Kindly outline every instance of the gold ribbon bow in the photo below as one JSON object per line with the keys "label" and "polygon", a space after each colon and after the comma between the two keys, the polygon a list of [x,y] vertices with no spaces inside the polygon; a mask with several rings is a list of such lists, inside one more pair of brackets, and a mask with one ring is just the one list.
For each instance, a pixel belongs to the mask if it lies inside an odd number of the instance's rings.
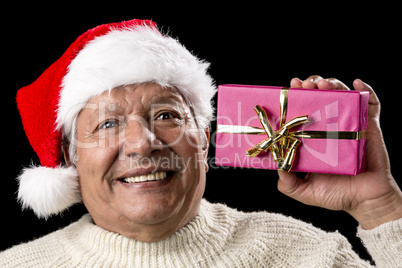
{"label": "gold ribbon bow", "polygon": [[291,170],[296,153],[296,149],[302,143],[298,138],[327,139],[346,139],[359,140],[365,137],[365,130],[353,132],[354,131],[304,131],[302,130],[290,132],[290,129],[309,121],[307,115],[296,117],[286,122],[287,108],[287,104],[289,88],[282,88],[280,95],[280,125],[278,131],[273,131],[272,127],[268,119],[266,112],[261,106],[257,105],[254,109],[259,118],[262,128],[245,126],[225,125],[218,125],[217,133],[249,134],[257,135],[265,134],[269,137],[263,140],[253,147],[246,151],[246,155],[250,157],[255,157],[263,151],[270,151],[275,162],[278,162],[278,169],[289,172]]}
{"label": "gold ribbon bow", "polygon": [[281,90],[280,101],[280,125],[278,131],[273,131],[272,127],[269,121],[265,110],[261,106],[257,105],[254,109],[258,116],[264,132],[269,137],[246,151],[247,156],[254,157],[261,153],[263,151],[270,151],[275,162],[278,162],[278,169],[289,172],[293,164],[296,153],[296,148],[300,145],[301,141],[290,134],[289,130],[297,126],[308,122],[308,117],[307,115],[296,117],[286,122],[288,92],[289,88],[284,88]]}

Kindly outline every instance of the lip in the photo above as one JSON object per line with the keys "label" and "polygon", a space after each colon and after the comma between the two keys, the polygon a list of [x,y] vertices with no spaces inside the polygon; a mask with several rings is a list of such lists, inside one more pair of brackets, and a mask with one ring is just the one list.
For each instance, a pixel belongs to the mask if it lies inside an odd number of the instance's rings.
{"label": "lip", "polygon": [[[153,189],[160,188],[164,186],[169,184],[174,178],[177,173],[175,172],[169,172],[166,174],[169,174],[168,177],[162,180],[150,181],[134,183],[126,183],[124,182],[120,179],[117,180],[118,184],[130,189],[140,189],[138,190]],[[139,174],[142,175],[146,175],[144,174]]]}
{"label": "lip", "polygon": [[[128,188],[144,189],[151,188],[157,188],[161,187],[170,183],[177,172],[173,170],[155,166],[149,166],[145,167],[138,167],[123,173],[115,179],[118,183]],[[166,178],[162,180],[150,181],[141,182],[135,183],[127,183],[122,181],[122,179],[129,177],[133,177],[150,174],[151,173],[160,172],[163,171],[167,173],[168,174]]]}
{"label": "lip", "polygon": [[146,167],[138,167],[131,170],[125,172],[119,176],[118,176],[117,180],[121,180],[121,179],[129,177],[133,177],[137,176],[146,175],[151,173],[164,171],[167,172],[172,170],[170,170],[161,168],[161,167],[152,166]]}

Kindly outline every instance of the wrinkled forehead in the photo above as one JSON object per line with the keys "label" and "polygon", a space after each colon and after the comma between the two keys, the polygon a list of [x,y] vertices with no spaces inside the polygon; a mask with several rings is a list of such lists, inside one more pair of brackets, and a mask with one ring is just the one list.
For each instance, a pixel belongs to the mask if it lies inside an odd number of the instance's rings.
{"label": "wrinkled forehead", "polygon": [[167,105],[174,106],[181,109],[190,109],[181,92],[175,88],[169,87],[163,87],[157,84],[148,83],[146,84],[120,86],[108,91],[106,91],[101,94],[90,99],[85,106],[83,110],[89,109],[92,110],[104,110],[118,113],[131,112],[134,110],[148,110],[159,105]]}

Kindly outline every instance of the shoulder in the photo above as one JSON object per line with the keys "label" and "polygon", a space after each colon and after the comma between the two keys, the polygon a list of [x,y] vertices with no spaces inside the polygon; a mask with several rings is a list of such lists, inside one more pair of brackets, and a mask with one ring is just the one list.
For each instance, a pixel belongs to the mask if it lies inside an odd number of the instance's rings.
{"label": "shoulder", "polygon": [[40,267],[49,266],[57,256],[60,256],[60,253],[64,252],[65,244],[74,239],[77,234],[76,230],[81,228],[90,222],[91,217],[87,214],[77,221],[64,228],[32,241],[14,246],[0,253],[0,267]]}
{"label": "shoulder", "polygon": [[229,221],[239,230],[243,229],[253,231],[258,231],[273,232],[278,235],[282,233],[294,233],[304,237],[312,236],[316,238],[322,236],[326,236],[332,233],[328,233],[316,227],[309,223],[281,214],[264,211],[254,212],[245,212],[226,206],[225,204],[213,203],[203,200],[202,205],[202,210],[208,211],[208,215],[215,218],[220,217],[221,219],[225,219]]}
{"label": "shoulder", "polygon": [[356,263],[365,267],[367,264],[362,261],[352,249],[350,244],[344,236],[337,232],[327,232],[316,227],[311,224],[281,214],[265,212],[242,212],[221,204],[209,204],[208,205],[212,214],[220,214],[222,219],[230,223],[231,229],[231,237],[227,244],[233,250],[247,254],[262,263],[266,263],[275,264],[280,266],[291,267],[304,264],[321,267],[335,265],[351,265]]}

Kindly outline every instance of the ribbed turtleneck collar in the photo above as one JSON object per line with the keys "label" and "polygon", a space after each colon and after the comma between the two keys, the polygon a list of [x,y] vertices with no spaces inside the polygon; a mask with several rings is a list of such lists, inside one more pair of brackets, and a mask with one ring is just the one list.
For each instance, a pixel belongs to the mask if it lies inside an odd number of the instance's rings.
{"label": "ribbed turtleneck collar", "polygon": [[160,267],[164,266],[175,267],[189,266],[207,259],[220,252],[226,243],[234,225],[224,210],[218,210],[205,200],[201,202],[200,213],[194,219],[181,229],[171,236],[164,240],[156,242],[147,243],[134,240],[115,233],[107,231],[99,227],[94,224],[90,215],[88,214],[84,216],[76,223],[70,226],[71,228],[69,245],[73,245],[71,249],[71,256],[77,256],[77,264],[82,265],[84,261],[107,264],[111,266],[132,265],[136,267],[147,267],[151,266]]}

